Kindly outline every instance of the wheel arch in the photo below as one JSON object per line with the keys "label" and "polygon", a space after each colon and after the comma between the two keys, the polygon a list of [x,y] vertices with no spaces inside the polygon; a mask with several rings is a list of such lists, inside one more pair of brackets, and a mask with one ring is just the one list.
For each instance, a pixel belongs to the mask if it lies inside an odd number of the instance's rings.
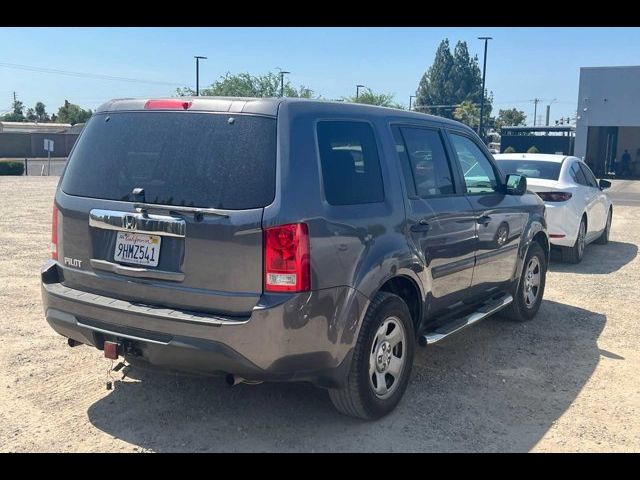
{"label": "wheel arch", "polygon": [[539,243],[544,250],[546,263],[548,265],[550,258],[550,244],[545,222],[543,218],[534,218],[528,224],[523,234],[520,247],[518,253],[518,260],[517,267],[514,272],[514,276],[512,280],[515,288],[517,291],[524,266],[524,261],[530,246],[534,242]]}
{"label": "wheel arch", "polygon": [[424,304],[422,292],[417,282],[411,277],[404,275],[396,275],[386,280],[374,294],[378,292],[383,291],[397,295],[404,300],[409,309],[415,329],[417,335],[424,311]]}

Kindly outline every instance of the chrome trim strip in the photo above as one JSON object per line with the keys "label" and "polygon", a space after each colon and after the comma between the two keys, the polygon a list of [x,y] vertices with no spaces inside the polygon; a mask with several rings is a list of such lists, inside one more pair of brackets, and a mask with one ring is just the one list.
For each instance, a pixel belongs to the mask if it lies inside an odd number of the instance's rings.
{"label": "chrome trim strip", "polygon": [[185,237],[186,227],[186,223],[184,219],[168,216],[98,209],[92,209],[89,214],[89,225],[93,227],[110,230],[127,231],[134,233],[152,234],[164,236],[181,237]]}
{"label": "chrome trim strip", "polygon": [[130,267],[103,260],[95,259],[90,259],[90,263],[93,268],[131,277],[140,278],[149,278],[179,282],[183,281],[185,277],[185,273],[174,272],[159,270],[152,270],[144,268],[134,267]]}
{"label": "chrome trim strip", "polygon": [[[438,342],[447,337],[469,326],[474,324],[500,310],[510,304],[513,300],[512,294],[508,294],[501,298],[498,302],[486,305],[465,317],[464,317],[464,322],[456,328],[446,333],[435,331],[422,335],[422,344],[427,345],[431,345]],[[445,324],[442,328],[446,328]]]}

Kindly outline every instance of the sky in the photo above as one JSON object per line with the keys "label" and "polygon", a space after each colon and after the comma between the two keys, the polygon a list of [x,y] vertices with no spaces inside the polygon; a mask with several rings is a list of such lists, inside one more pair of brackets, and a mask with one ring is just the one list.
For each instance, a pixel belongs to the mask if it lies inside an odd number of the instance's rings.
{"label": "sky", "polygon": [[[363,84],[377,93],[393,93],[397,102],[407,105],[425,71],[433,62],[436,49],[442,39],[448,38],[452,48],[457,41],[466,41],[472,56],[477,54],[482,68],[484,43],[476,37],[489,36],[485,87],[494,94],[494,115],[499,109],[516,108],[527,113],[527,124],[533,124],[534,98],[539,98],[538,119],[543,119],[547,103],[551,105],[551,124],[560,117],[575,116],[580,66],[640,65],[640,28],[566,28],[426,27],[422,28],[394,27],[312,27],[182,28],[172,27],[84,28],[0,27],[0,80],[0,114],[10,110],[14,92],[27,108],[42,100],[49,113],[55,112],[66,100],[92,110],[111,98],[172,96],[180,85],[195,88],[195,54],[209,57],[200,63],[200,86],[208,86],[226,72],[260,74],[280,69],[292,72],[286,76],[294,86],[305,85],[324,98],[335,99],[355,95],[356,85]],[[43,69],[139,80],[135,82],[55,73]]]}

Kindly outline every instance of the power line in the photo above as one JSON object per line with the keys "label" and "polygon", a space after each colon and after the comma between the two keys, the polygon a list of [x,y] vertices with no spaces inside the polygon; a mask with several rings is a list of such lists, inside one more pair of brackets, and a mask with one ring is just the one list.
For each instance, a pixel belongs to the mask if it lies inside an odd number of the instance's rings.
{"label": "power line", "polygon": [[121,81],[135,83],[141,83],[174,86],[184,86],[184,84],[151,80],[138,79],[100,74],[95,74],[83,72],[77,72],[54,69],[16,64],[0,62],[0,67],[46,73],[78,77],[108,80]]}

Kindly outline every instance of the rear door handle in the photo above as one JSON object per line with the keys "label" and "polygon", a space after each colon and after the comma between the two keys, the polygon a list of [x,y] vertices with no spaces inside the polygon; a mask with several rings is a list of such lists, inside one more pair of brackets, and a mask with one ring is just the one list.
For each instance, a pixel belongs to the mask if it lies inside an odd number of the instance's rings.
{"label": "rear door handle", "polygon": [[491,221],[491,217],[486,215],[483,215],[477,219],[477,223],[483,225],[488,225]]}
{"label": "rear door handle", "polygon": [[425,219],[421,219],[416,223],[412,225],[411,224],[410,230],[413,232],[425,232],[429,231],[430,227],[429,223]]}

